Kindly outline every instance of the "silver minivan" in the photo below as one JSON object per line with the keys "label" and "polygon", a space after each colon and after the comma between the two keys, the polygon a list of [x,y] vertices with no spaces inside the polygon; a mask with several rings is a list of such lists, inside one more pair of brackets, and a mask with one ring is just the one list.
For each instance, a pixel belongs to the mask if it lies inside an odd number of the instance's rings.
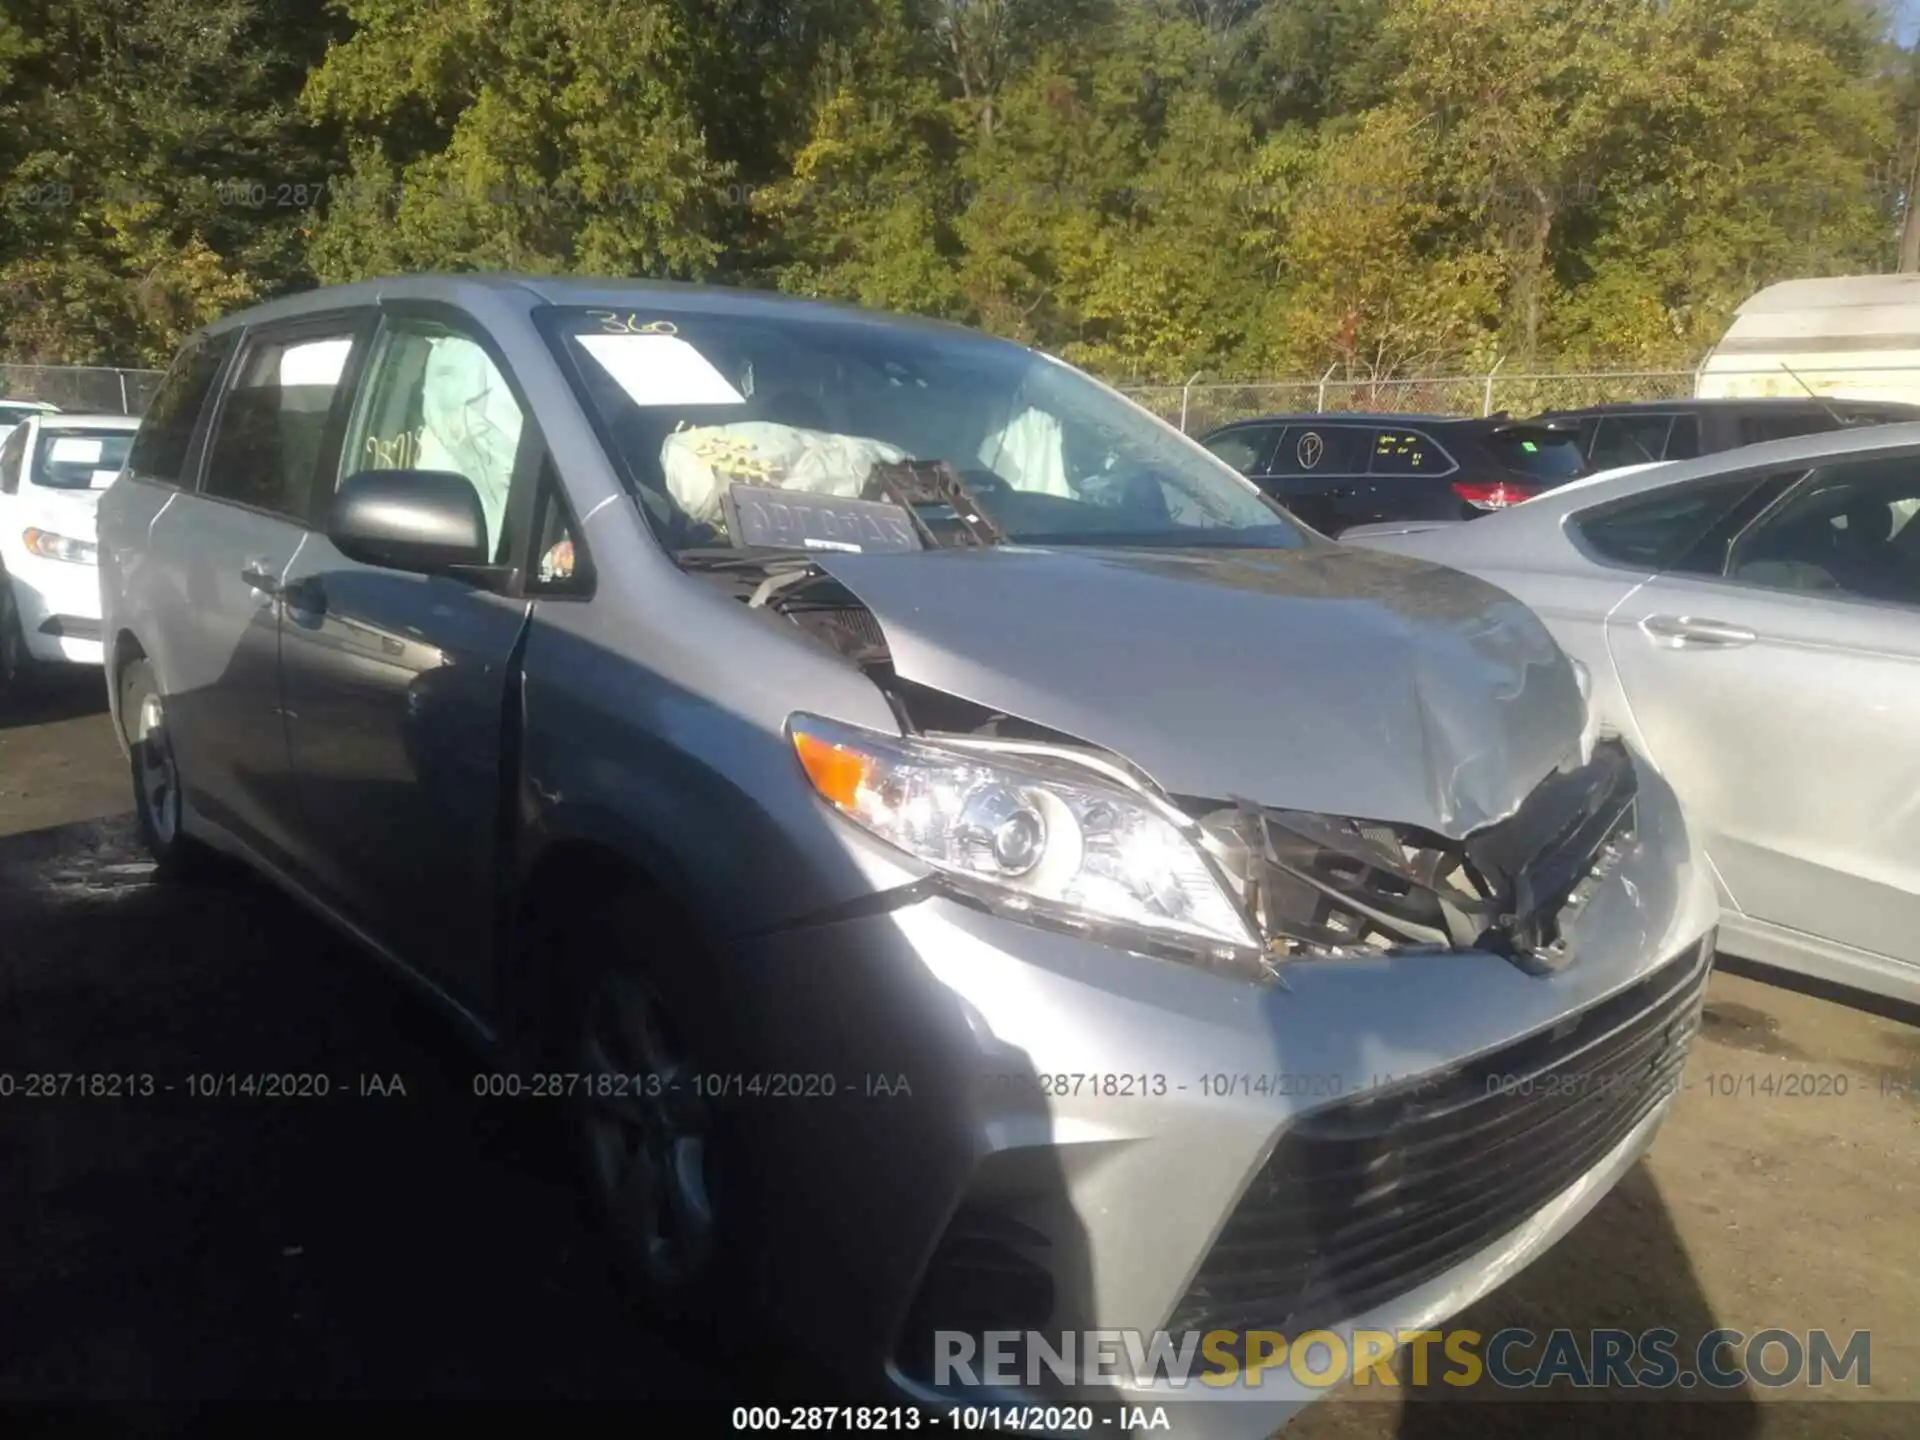
{"label": "silver minivan", "polygon": [[[175,362],[99,515],[107,676],[145,838],[161,870],[185,877],[216,853],[245,861],[440,1000],[493,1057],[477,1088],[562,1116],[624,1269],[659,1304],[789,1335],[850,1386],[906,1405],[1054,1392],[955,1376],[990,1336],[1427,1327],[1513,1274],[1572,1227],[1648,1146],[1668,1109],[1713,959],[1714,895],[1670,790],[1590,716],[1581,675],[1522,604],[1458,571],[1340,546],[1304,528],[1195,442],[1047,354],[957,328],[739,291],[629,282],[460,275],[321,289],[230,317],[193,337]],[[1317,1392],[1279,1371],[1250,1404],[1167,1407],[1190,1432],[1263,1435]],[[1167,1395],[1127,1375],[1101,1398]]]}

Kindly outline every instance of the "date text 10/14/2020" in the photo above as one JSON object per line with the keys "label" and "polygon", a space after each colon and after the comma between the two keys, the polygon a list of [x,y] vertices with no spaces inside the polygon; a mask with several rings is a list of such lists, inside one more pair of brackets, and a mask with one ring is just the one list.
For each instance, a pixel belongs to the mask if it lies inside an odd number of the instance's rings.
{"label": "date text 10/14/2020", "polygon": [[1088,1406],[1084,1405],[961,1405],[925,1410],[910,1406],[735,1406],[732,1412],[732,1428],[737,1432],[840,1432],[890,1435],[933,1432],[1030,1434],[1052,1436],[1101,1433],[1173,1430],[1165,1405]]}
{"label": "date text 10/14/2020", "polygon": [[410,1094],[407,1079],[398,1073],[360,1073],[342,1077],[323,1072],[196,1072],[168,1077],[150,1072],[0,1071],[0,1101],[140,1100],[171,1097],[191,1099],[252,1101],[407,1098]]}
{"label": "date text 10/14/2020", "polygon": [[595,1099],[654,1099],[668,1094],[689,1095],[702,1099],[830,1100],[837,1098],[887,1099],[913,1096],[912,1082],[902,1073],[871,1073],[844,1077],[827,1072],[699,1072],[669,1077],[658,1073],[562,1072],[517,1073],[492,1070],[473,1076],[473,1093],[479,1097],[540,1100],[579,1097]]}

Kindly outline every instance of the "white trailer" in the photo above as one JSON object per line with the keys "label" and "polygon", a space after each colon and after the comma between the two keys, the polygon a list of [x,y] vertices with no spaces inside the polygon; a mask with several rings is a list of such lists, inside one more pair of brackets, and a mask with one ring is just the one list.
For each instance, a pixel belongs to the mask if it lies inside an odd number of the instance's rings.
{"label": "white trailer", "polygon": [[1696,395],[1702,399],[1808,395],[1920,403],[1920,274],[1879,274],[1786,281],[1759,291],[1742,304],[1724,337],[1709,355],[1696,378]]}

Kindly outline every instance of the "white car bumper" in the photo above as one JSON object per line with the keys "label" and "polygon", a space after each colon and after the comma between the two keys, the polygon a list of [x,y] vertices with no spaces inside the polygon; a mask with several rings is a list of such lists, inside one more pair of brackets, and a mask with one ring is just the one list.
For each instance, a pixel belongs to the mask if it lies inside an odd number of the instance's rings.
{"label": "white car bumper", "polygon": [[54,560],[18,553],[8,557],[8,574],[28,650],[37,661],[99,666],[103,660],[99,582],[97,565]]}

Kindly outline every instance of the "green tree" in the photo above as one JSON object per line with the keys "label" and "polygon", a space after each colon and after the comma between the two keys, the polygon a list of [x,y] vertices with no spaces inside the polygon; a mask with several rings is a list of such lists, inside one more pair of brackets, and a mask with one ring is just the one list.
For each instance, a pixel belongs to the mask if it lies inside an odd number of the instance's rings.
{"label": "green tree", "polygon": [[279,0],[108,0],[104,3],[11,0],[0,20],[0,162],[7,220],[0,232],[0,337],[9,358],[55,363],[163,362],[186,333],[240,303],[304,281],[301,230],[323,169],[315,162],[327,139],[304,125],[286,99],[326,43],[325,17]]}
{"label": "green tree", "polygon": [[756,213],[766,230],[760,263],[781,289],[949,318],[968,317],[955,269],[959,245],[952,224],[961,203],[955,167],[965,140],[968,118],[943,92],[927,34],[914,26],[901,0],[874,0],[853,40],[828,42],[815,76],[806,133],[781,176],[754,195]]}
{"label": "green tree", "polygon": [[1270,141],[1259,166],[1271,221],[1268,231],[1285,293],[1264,349],[1287,369],[1312,372],[1336,363],[1347,379],[1378,380],[1457,367],[1487,358],[1497,323],[1503,268],[1498,254],[1457,244],[1449,231],[1448,196],[1436,180],[1437,125],[1396,107],[1381,107],[1351,130],[1323,132],[1308,146],[1294,133]]}

